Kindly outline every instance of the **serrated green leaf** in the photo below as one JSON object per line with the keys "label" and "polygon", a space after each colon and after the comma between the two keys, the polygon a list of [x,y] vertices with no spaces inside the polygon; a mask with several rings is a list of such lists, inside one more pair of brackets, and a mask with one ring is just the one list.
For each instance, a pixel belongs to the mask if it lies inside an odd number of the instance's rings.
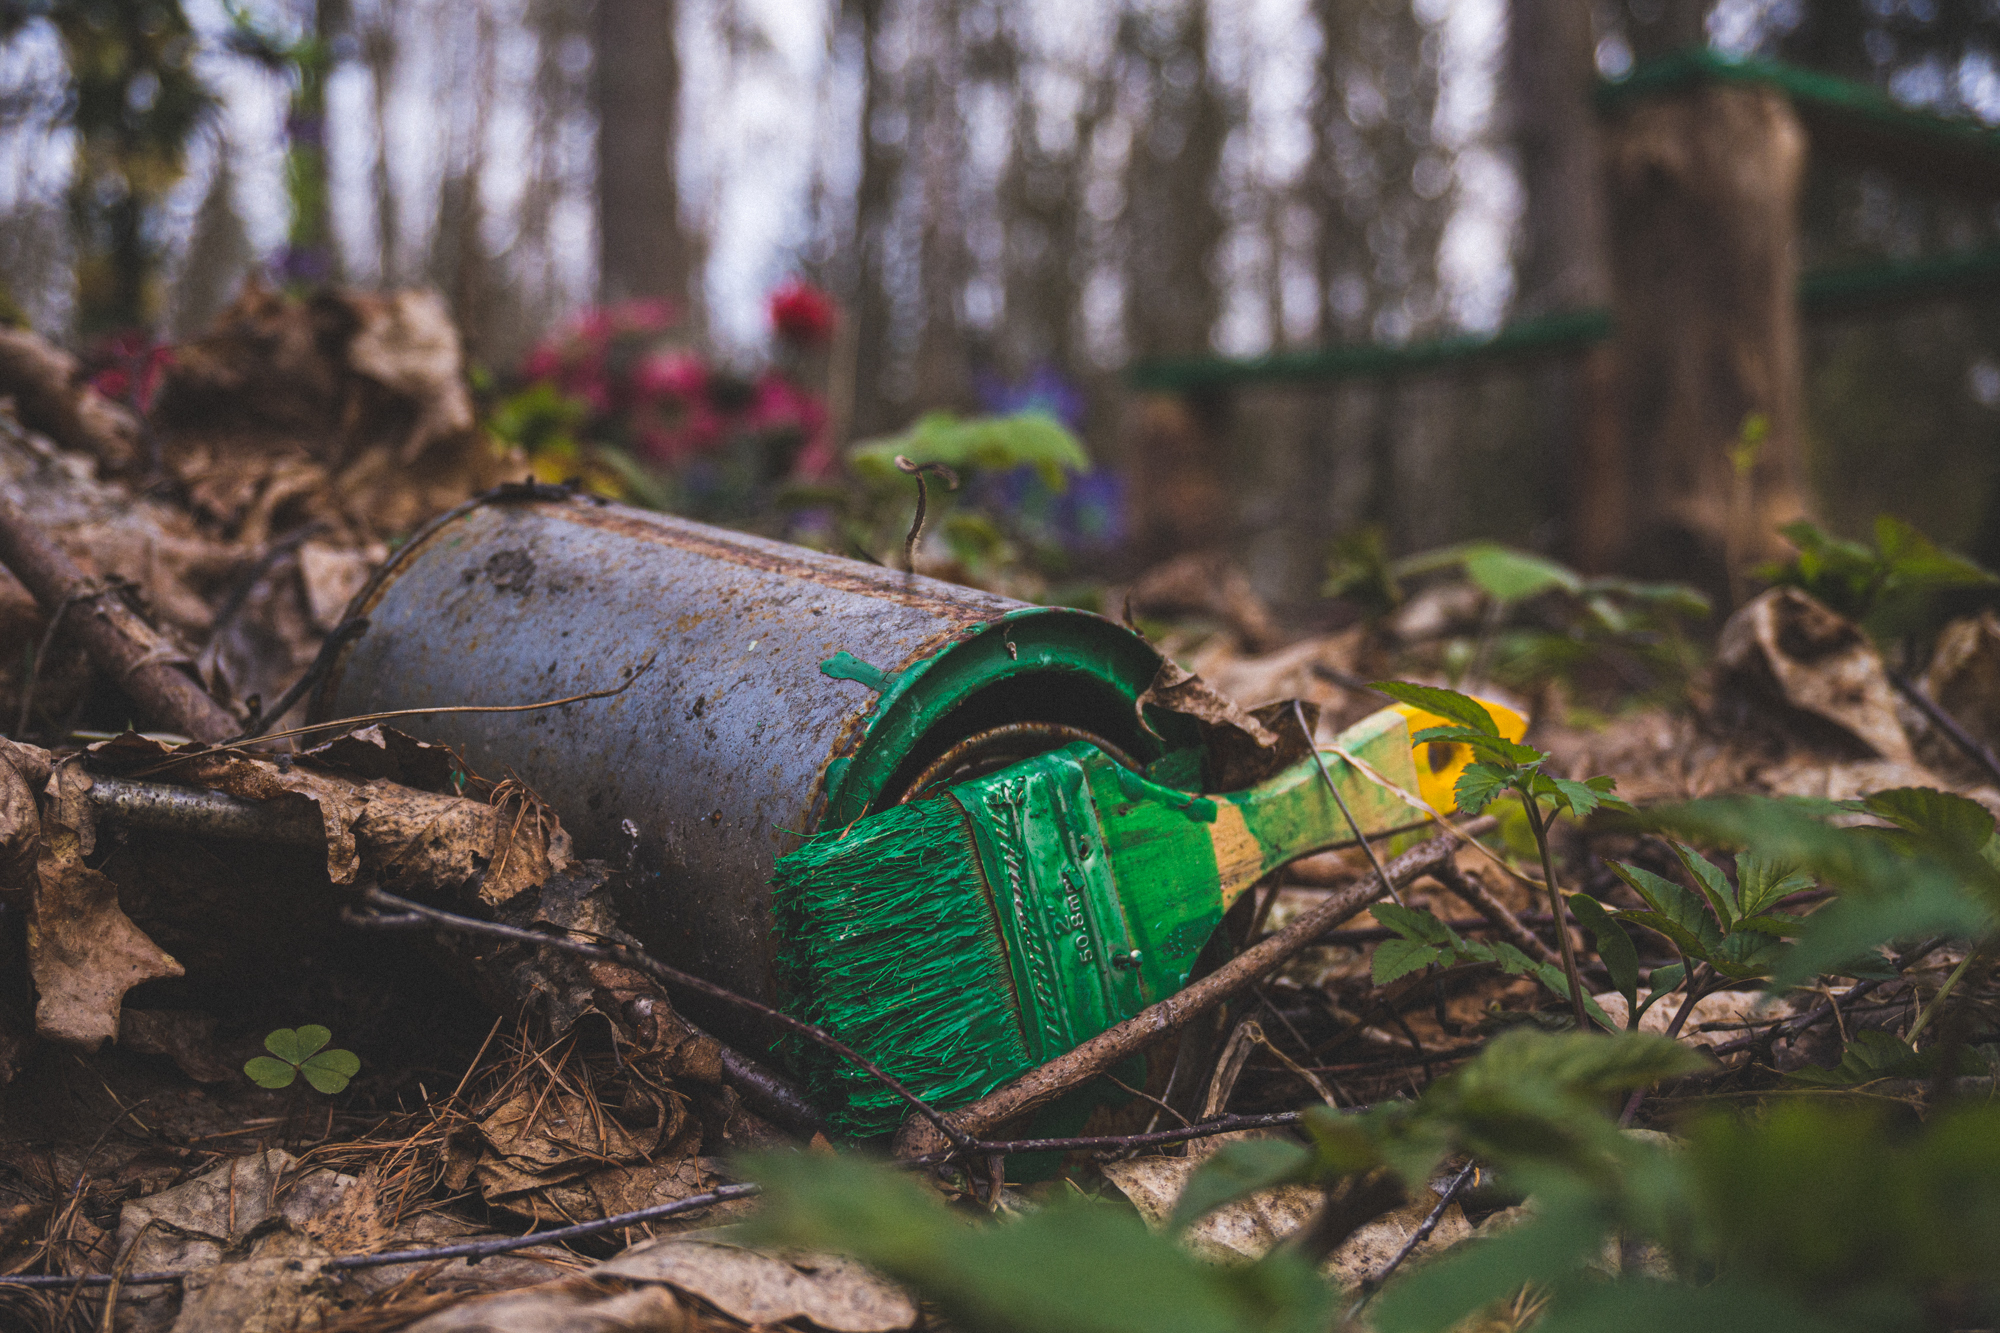
{"label": "serrated green leaf", "polygon": [[255,1083],[264,1088],[275,1090],[289,1086],[296,1078],[297,1068],[294,1064],[268,1056],[256,1056],[245,1063],[244,1072]]}
{"label": "serrated green leaf", "polygon": [[1773,859],[1753,851],[1745,851],[1736,856],[1738,909],[1745,918],[1756,917],[1782,898],[1815,887],[1816,881],[1810,872],[1792,862]]}
{"label": "serrated green leaf", "polygon": [[1186,1181],[1168,1224],[1169,1231],[1179,1231],[1215,1209],[1242,1197],[1293,1179],[1314,1162],[1315,1152],[1300,1144],[1283,1140],[1251,1139],[1226,1144],[1206,1160]]}
{"label": "serrated green leaf", "polygon": [[1978,803],[1967,798],[1929,788],[1909,787],[1876,792],[1863,799],[1864,808],[1871,814],[1888,821],[1913,834],[1959,852],[1977,852],[1995,835],[1995,817]]}
{"label": "serrated green leaf", "polygon": [[1380,942],[1375,949],[1372,961],[1372,977],[1375,985],[1381,986],[1439,961],[1442,955],[1438,947],[1409,939],[1397,938]]}
{"label": "serrated green leaf", "polygon": [[1732,929],[1739,915],[1735,891],[1720,868],[1689,846],[1675,841],[1672,845],[1677,856],[1690,875],[1724,931]]}
{"label": "serrated green leaf", "polygon": [[1616,990],[1627,1000],[1628,1014],[1637,1012],[1638,957],[1635,946],[1623,927],[1606,912],[1602,904],[1587,894],[1569,894],[1570,909],[1579,921],[1591,934],[1600,958],[1603,962]]}
{"label": "serrated green leaf", "polygon": [[1551,777],[1549,781],[1569,809],[1573,817],[1580,821],[1586,818],[1599,804],[1599,793],[1584,782]]}
{"label": "serrated green leaf", "polygon": [[1409,939],[1445,946],[1452,946],[1458,944],[1458,938],[1443,921],[1429,911],[1405,907],[1394,903],[1378,902],[1371,907],[1371,913],[1378,922]]}
{"label": "serrated green leaf", "polygon": [[1783,957],[1787,946],[1778,939],[1761,932],[1738,930],[1727,935],[1708,961],[1717,972],[1734,980],[1748,980],[1769,976]]}
{"label": "serrated green leaf", "polygon": [[1490,764],[1477,762],[1467,766],[1454,785],[1454,802],[1459,811],[1466,814],[1477,814],[1507,790],[1512,776],[1506,769]]}
{"label": "serrated green leaf", "polygon": [[1492,736],[1468,727],[1452,726],[1424,728],[1412,737],[1412,744],[1444,743],[1464,744],[1485,755],[1504,763],[1525,766],[1535,764],[1546,758],[1545,753],[1533,747],[1496,736]]}
{"label": "serrated green leaf", "polygon": [[1374,683],[1372,688],[1399,701],[1453,721],[1491,737],[1498,737],[1500,732],[1489,711],[1475,699],[1452,690],[1406,682],[1383,681]]}
{"label": "serrated green leaf", "polygon": [[317,1052],[299,1067],[311,1086],[322,1093],[330,1095],[342,1091],[360,1068],[361,1062],[353,1052],[336,1048]]}
{"label": "serrated green leaf", "polygon": [[1705,960],[1722,942],[1722,932],[1699,898],[1679,886],[1641,867],[1610,861],[1610,868],[1648,904],[1648,912],[1621,910],[1616,913],[1621,919],[1644,926],[1666,936],[1688,957]]}

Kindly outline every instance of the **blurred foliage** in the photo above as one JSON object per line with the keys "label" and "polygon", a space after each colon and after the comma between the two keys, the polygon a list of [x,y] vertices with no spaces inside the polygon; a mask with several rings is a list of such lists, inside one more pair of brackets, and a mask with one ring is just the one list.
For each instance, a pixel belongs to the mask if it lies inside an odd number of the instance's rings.
{"label": "blurred foliage", "polygon": [[1873,546],[1834,537],[1807,520],[1785,525],[1780,531],[1799,553],[1790,561],[1764,566],[1757,574],[1776,585],[1798,587],[1828,607],[1862,625],[1879,645],[1911,638],[1929,640],[1951,613],[1947,594],[2000,585],[2000,578],[1967,558],[1942,550],[1909,524],[1886,513],[1875,520]]}
{"label": "blurred foliage", "polygon": [[79,332],[87,339],[154,324],[158,316],[167,195],[184,174],[187,148],[197,129],[209,118],[215,103],[194,69],[197,41],[179,0],[51,0],[41,3],[0,3],[0,42],[38,18],[52,24],[62,43],[70,80],[63,106],[76,137],[75,166],[68,194],[77,290]]}
{"label": "blurred foliage", "polygon": [[1450,625],[1434,647],[1438,665],[1452,680],[1489,678],[1521,687],[1554,677],[1579,690],[1598,682],[1629,704],[1678,695],[1698,660],[1684,633],[1687,623],[1709,615],[1708,599],[1688,585],[1587,577],[1544,557],[1487,541],[1462,543],[1396,560],[1389,557],[1381,528],[1368,527],[1344,535],[1333,550],[1322,594],[1350,598],[1372,619],[1383,619],[1411,601],[1410,583],[1425,579],[1427,592],[1459,584],[1477,593],[1481,609],[1476,624]]}

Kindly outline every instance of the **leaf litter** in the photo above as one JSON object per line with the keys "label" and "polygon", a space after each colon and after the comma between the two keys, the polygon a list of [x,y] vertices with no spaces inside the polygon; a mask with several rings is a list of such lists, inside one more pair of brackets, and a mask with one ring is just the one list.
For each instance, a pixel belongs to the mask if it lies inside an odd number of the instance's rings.
{"label": "leaf litter", "polygon": [[[26,714],[57,751],[0,740],[0,903],[18,922],[26,975],[0,998],[0,1270],[57,1274],[190,1270],[182,1283],[130,1285],[117,1294],[118,1328],[516,1329],[803,1328],[879,1333],[938,1321],[903,1288],[850,1259],[748,1238],[732,1228],[757,1210],[742,1199],[593,1240],[407,1266],[329,1269],[330,1259],[534,1232],[693,1197],[734,1176],[735,1153],[797,1140],[749,1110],[723,1077],[723,1055],[641,971],[511,943],[450,938],[430,950],[340,930],[345,886],[368,885],[567,938],[619,941],[615,868],[577,860],[560,823],[531,790],[380,723],[277,755],[204,751],[128,729],[121,702],[10,577],[0,575],[0,624],[13,640],[51,645],[38,670],[0,662],[0,717]],[[96,425],[53,442],[0,411],[0,488],[130,594],[246,725],[309,665],[392,538],[520,469],[477,434],[454,332],[433,297],[329,294],[308,302],[253,289],[179,359],[156,408],[167,487],[141,488],[145,464],[115,406],[77,397],[66,410]],[[1716,661],[1676,704],[1589,715],[1574,682],[1547,680],[1514,694],[1564,780],[1609,771],[1641,803],[1750,792],[1844,799],[1889,787],[1944,787],[2000,809],[1990,778],[1894,690],[1867,635],[1796,588],[1756,598],[1725,627]],[[1545,1020],[1551,998],[1531,979],[1476,962],[1417,971],[1377,987],[1373,951],[1396,917],[1385,911],[1270,977],[1248,1004],[1265,1040],[1240,1046],[1229,1079],[1195,1077],[1224,1035],[1189,1033],[1083,1124],[1086,1134],[1127,1135],[1218,1113],[1387,1103],[1434,1082],[1499,1032]],[[1203,557],[1134,580],[1129,604],[1177,623],[1155,701],[1191,713],[1247,775],[1304,753],[1284,701],[1302,697],[1322,739],[1381,703],[1361,682],[1453,662],[1452,636],[1479,632],[1478,601],[1442,584],[1375,624],[1288,626],[1234,571]],[[1779,1074],[1821,1082],[1908,1072],[1892,1030],[1937,996],[1962,955],[1946,951],[1838,1022],[1739,1049],[1718,1068],[1748,1092]],[[1037,1211],[1081,1188],[1164,1228],[1221,1142],[1070,1154],[1056,1182],[986,1191],[964,1173],[935,1183],[964,1207]],[[102,814],[72,740],[87,732],[90,772],[190,785],[317,821],[319,847],[252,848],[129,827]],[[1343,1289],[1361,1291],[1429,1224],[1412,1263],[1525,1220],[1507,1201],[1418,1193],[1357,1226],[1317,1262]],[[1182,1241],[1204,1259],[1238,1266],[1303,1243],[1331,1198],[1319,1185],[1275,1182],[1206,1213]],[[1948,628],[1923,685],[1988,742],[2000,738],[2000,623],[1989,614]],[[1563,875],[1612,909],[1642,909],[1609,861],[1687,877],[1658,843],[1595,824],[1564,834]],[[1531,858],[1506,824],[1457,866],[1544,941],[1554,938]],[[1717,1049],[1811,1010],[1810,994],[1768,1004],[1752,989],[1719,989],[1689,1008],[1679,1041]],[[1366,872],[1362,857],[1333,853],[1266,890],[1265,930]],[[0,1318],[34,1328],[96,1327],[102,1293],[0,1290]],[[1441,881],[1407,885],[1410,906],[1457,920],[1468,908]],[[303,1076],[260,1089],[239,1071],[262,1058]],[[1489,1317],[1519,1327],[1542,1299],[1528,1290]],[[1622,1025],[1627,996],[1590,976],[1596,1004]],[[1642,935],[1639,962],[1658,972],[1669,953]],[[1561,582],[1514,589],[1509,602],[1568,590]],[[361,1055],[318,1072],[311,1061],[349,1046]],[[1648,1010],[1643,1030],[1665,1031],[1671,1000]],[[1845,1064],[1837,1028],[1863,1037]]]}

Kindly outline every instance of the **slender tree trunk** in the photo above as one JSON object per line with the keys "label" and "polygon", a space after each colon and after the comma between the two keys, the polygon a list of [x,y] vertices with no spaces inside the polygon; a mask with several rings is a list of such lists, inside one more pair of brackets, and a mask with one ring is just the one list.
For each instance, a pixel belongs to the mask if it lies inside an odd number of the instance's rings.
{"label": "slender tree trunk", "polygon": [[967,391],[969,375],[963,329],[963,300],[972,265],[966,244],[966,222],[962,186],[967,135],[958,97],[964,73],[959,0],[928,0],[920,9],[922,74],[915,108],[922,135],[919,141],[922,203],[919,245],[920,330],[914,377],[918,407],[957,407]]}
{"label": "slender tree trunk", "polygon": [[594,33],[600,299],[607,302],[642,297],[687,298],[690,273],[688,243],[680,221],[676,155],[681,80],[676,38],[677,0],[597,0]]}
{"label": "slender tree trunk", "polygon": [[864,437],[890,428],[887,387],[893,306],[888,288],[888,250],[896,196],[901,180],[907,134],[892,139],[882,132],[896,101],[879,51],[886,10],[885,0],[846,0],[845,12],[858,38],[862,63],[862,101],[859,128],[861,171],[856,191],[852,242],[855,264],[849,303],[853,327],[852,343],[842,347],[851,369],[837,365],[835,373],[851,377],[851,434]]}
{"label": "slender tree trunk", "polygon": [[390,167],[391,149],[388,104],[398,56],[398,45],[393,26],[393,12],[380,15],[362,40],[362,53],[370,75],[372,128],[375,139],[376,157],[371,174],[376,216],[378,284],[386,290],[398,284],[400,237],[396,196]]}
{"label": "slender tree trunk", "polygon": [[[1507,74],[1509,107],[1524,195],[1521,247],[1517,262],[1517,313],[1528,316],[1607,307],[1612,295],[1602,151],[1592,96],[1596,75],[1590,0],[1511,0],[1509,15]],[[1618,435],[1614,359],[1609,347],[1596,347],[1570,362],[1538,368],[1535,404],[1539,434],[1554,443],[1548,478],[1567,515],[1565,547],[1570,558],[1587,571],[1604,572],[1619,559],[1627,522],[1627,474]]]}
{"label": "slender tree trunk", "polygon": [[1608,126],[1617,345],[1625,437],[1629,441],[1633,508],[1629,563],[1640,572],[1691,580],[1724,597],[1744,565],[1778,547],[1774,528],[1804,511],[1801,338],[1795,296],[1797,204],[1807,140],[1787,99],[1772,89],[1708,85],[1640,102]]}

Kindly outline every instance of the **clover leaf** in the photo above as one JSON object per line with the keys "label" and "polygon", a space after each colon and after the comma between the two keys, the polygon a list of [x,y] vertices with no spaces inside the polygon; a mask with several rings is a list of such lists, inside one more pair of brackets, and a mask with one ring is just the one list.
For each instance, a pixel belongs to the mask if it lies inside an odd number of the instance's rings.
{"label": "clover leaf", "polygon": [[316,1091],[330,1095],[342,1091],[360,1068],[361,1061],[354,1053],[343,1049],[325,1049],[331,1038],[330,1030],[320,1025],[305,1025],[295,1029],[278,1029],[267,1035],[264,1044],[270,1055],[251,1058],[244,1066],[245,1073],[259,1086],[274,1090],[289,1087],[300,1073]]}

